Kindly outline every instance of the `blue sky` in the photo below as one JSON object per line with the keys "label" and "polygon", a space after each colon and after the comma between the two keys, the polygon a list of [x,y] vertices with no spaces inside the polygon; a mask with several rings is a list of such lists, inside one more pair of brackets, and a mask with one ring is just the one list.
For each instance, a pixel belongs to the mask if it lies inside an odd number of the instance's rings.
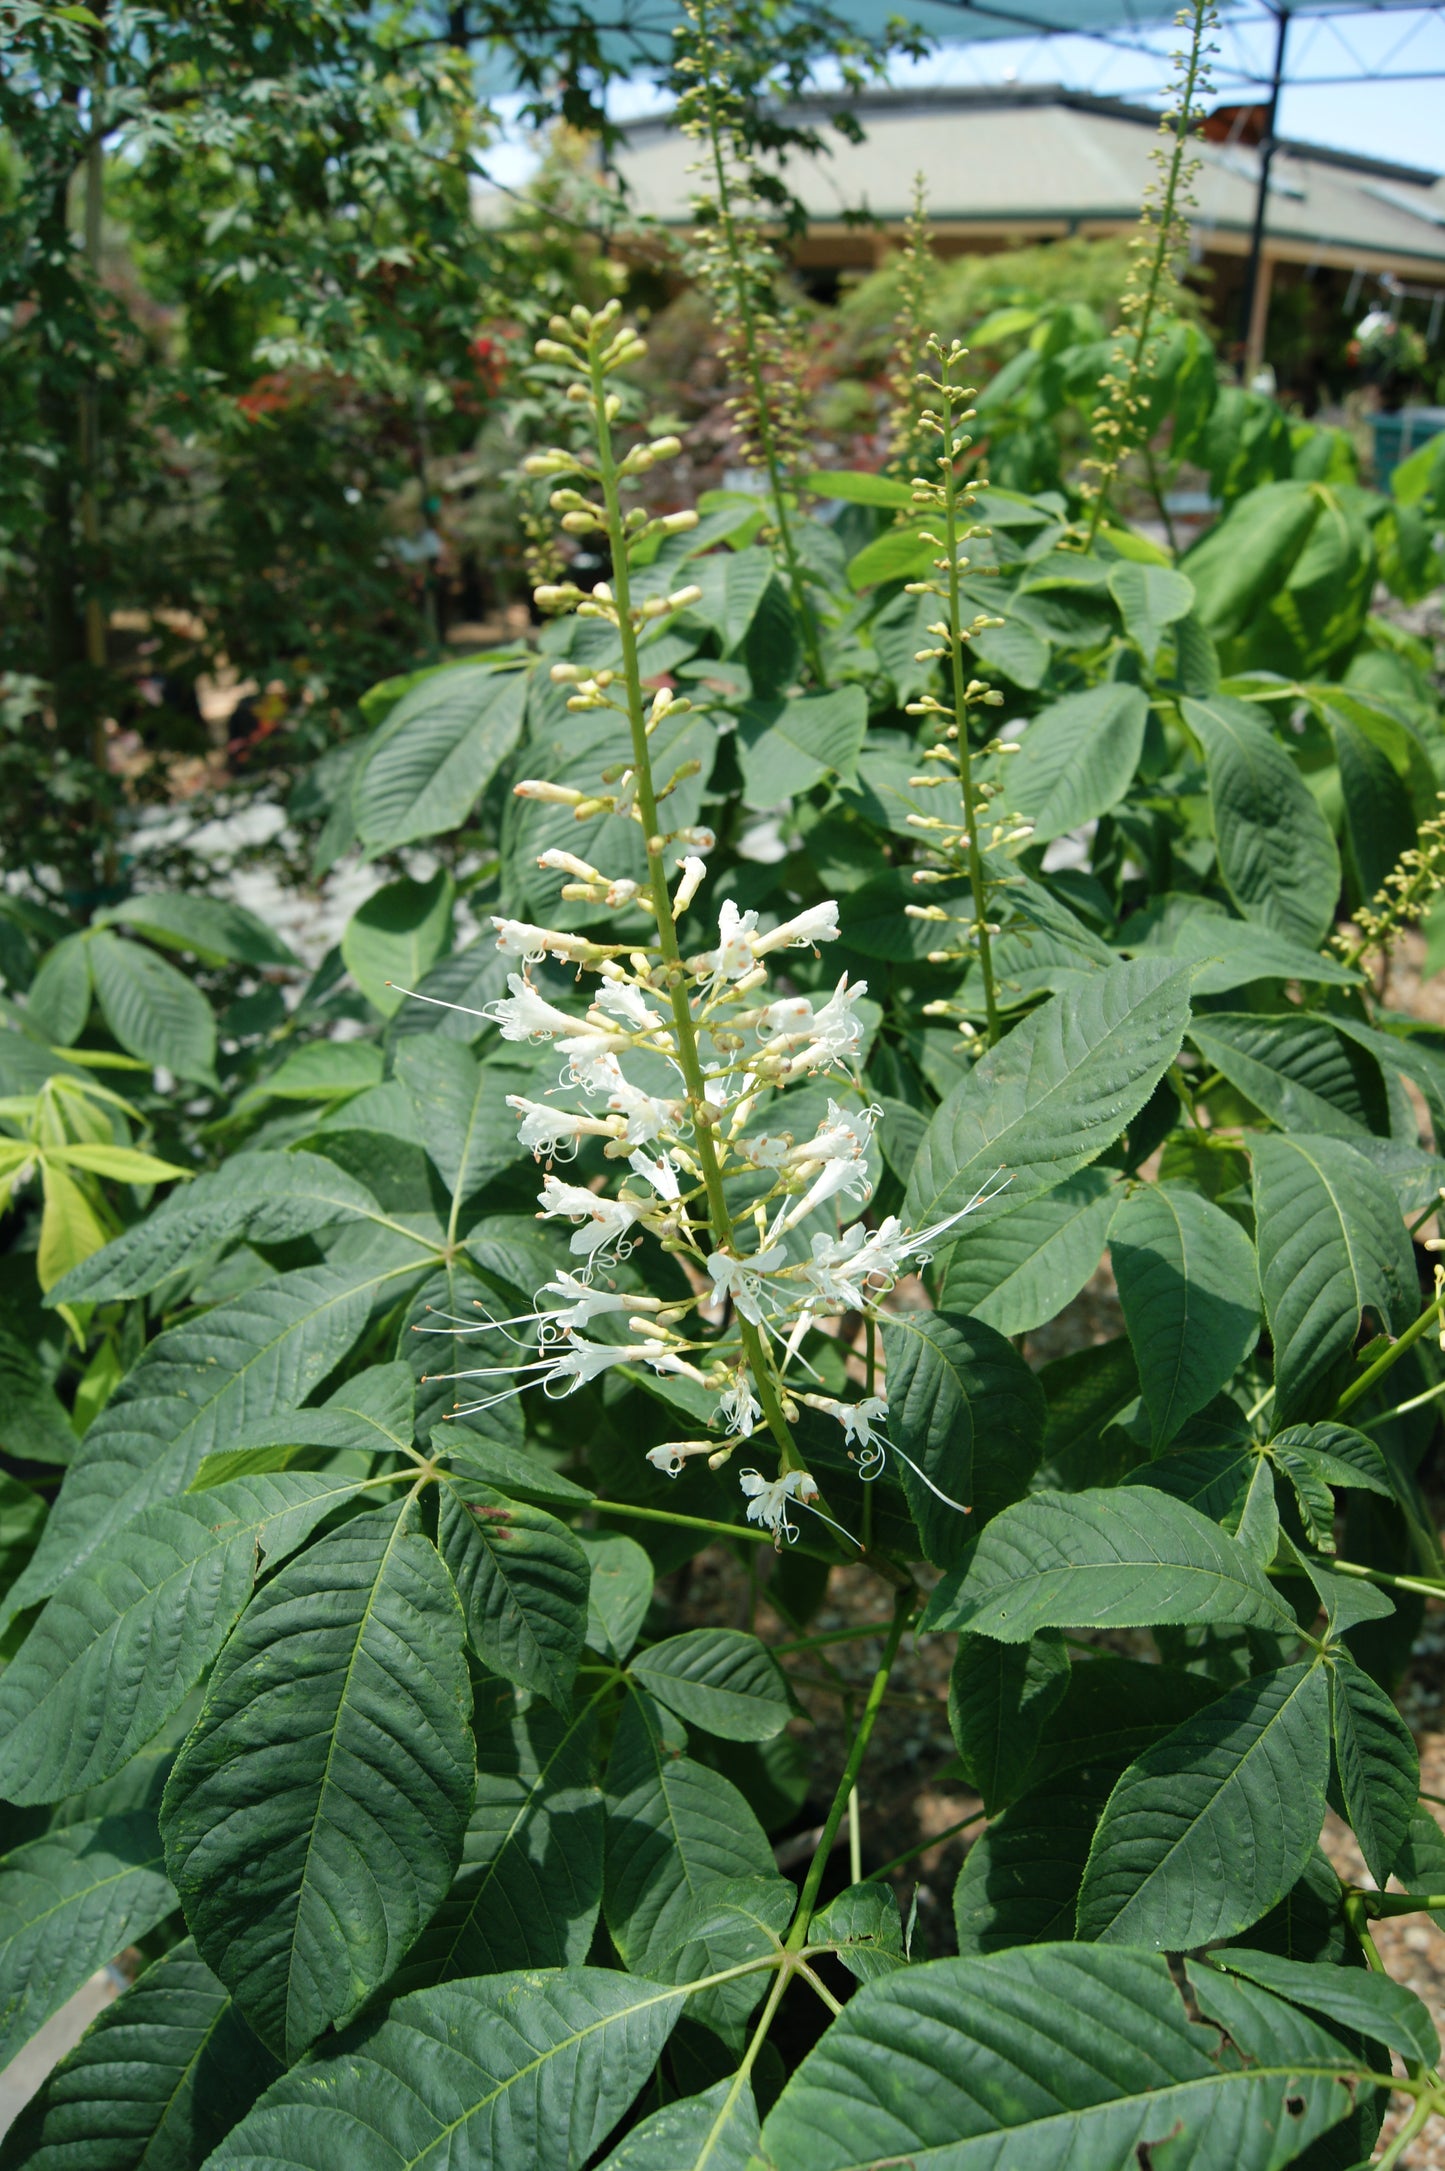
{"label": "blue sky", "polygon": [[[1302,80],[1285,88],[1281,108],[1281,131],[1287,136],[1362,152],[1437,171],[1445,171],[1445,16],[1428,9],[1393,8],[1298,17],[1291,24],[1286,68]],[[1157,104],[1172,72],[1169,57],[1179,35],[1170,26],[1130,50],[1080,37],[1003,40],[939,49],[920,64],[894,63],[894,83],[1052,83]],[[1249,5],[1229,11],[1219,36],[1214,102],[1247,102],[1264,94],[1241,83],[1241,76],[1268,73],[1275,25],[1259,6]],[[536,153],[524,140],[512,135],[497,145],[485,162],[490,175],[507,186],[519,186],[533,165]],[[611,95],[616,117],[651,109],[659,102],[649,86],[618,86]],[[1436,70],[1438,80],[1371,82],[1369,74]],[[1311,85],[1305,78],[1340,78]]]}

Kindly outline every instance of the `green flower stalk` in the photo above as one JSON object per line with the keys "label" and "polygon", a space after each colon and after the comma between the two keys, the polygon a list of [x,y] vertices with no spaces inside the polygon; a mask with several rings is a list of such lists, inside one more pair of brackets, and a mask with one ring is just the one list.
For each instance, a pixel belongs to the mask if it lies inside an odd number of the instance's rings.
{"label": "green flower stalk", "polygon": [[1167,530],[1170,525],[1149,452],[1149,383],[1155,367],[1160,324],[1175,308],[1189,237],[1188,209],[1195,203],[1191,188],[1200,163],[1192,151],[1204,100],[1210,91],[1208,57],[1217,49],[1206,40],[1218,21],[1212,0],[1195,0],[1176,17],[1177,26],[1190,32],[1189,46],[1175,55],[1178,69],[1171,103],[1159,122],[1161,141],[1152,154],[1158,173],[1145,194],[1139,224],[1131,243],[1131,261],[1113,353],[1092,422],[1092,439],[1099,449],[1082,464],[1092,475],[1080,488],[1091,507],[1085,545],[1092,548],[1125,461],[1134,450],[1144,454],[1152,488]]}
{"label": "green flower stalk", "polygon": [[713,302],[723,361],[736,388],[727,401],[743,459],[766,474],[772,536],[793,601],[810,675],[822,687],[826,677],[816,613],[793,527],[797,481],[805,450],[807,418],[803,395],[805,360],[792,311],[778,304],[778,259],[763,234],[764,198],[744,141],[742,102],[729,87],[735,57],[726,38],[714,28],[707,0],[685,0],[689,28],[676,34],[686,45],[674,65],[686,84],[677,104],[678,126],[702,147],[692,211],[701,237],[695,255],[695,274]]}
{"label": "green flower stalk", "polygon": [[912,201],[899,260],[897,300],[893,332],[893,353],[887,381],[893,398],[888,415],[889,454],[885,472],[903,478],[911,478],[925,462],[931,450],[931,434],[923,422],[918,363],[927,350],[927,320],[930,280],[935,264],[931,249],[924,178],[921,172],[915,176]]}

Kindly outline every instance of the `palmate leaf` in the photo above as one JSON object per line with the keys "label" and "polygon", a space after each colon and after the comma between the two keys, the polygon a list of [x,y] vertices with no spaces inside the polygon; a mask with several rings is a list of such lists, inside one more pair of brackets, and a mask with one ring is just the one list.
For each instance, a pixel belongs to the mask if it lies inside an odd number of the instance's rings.
{"label": "palmate leaf", "polygon": [[1118,1769],[1217,1695],[1217,1686],[1203,1675],[1165,1664],[1149,1664],[1106,1653],[1071,1668],[1065,1695],[1045,1721],[1034,1767],[1034,1785],[1046,1776],[1094,1763]]}
{"label": "palmate leaf", "polygon": [[228,1473],[240,1457],[275,1448],[310,1446],[342,1451],[396,1455],[412,1447],[414,1435],[415,1382],[409,1367],[398,1360],[389,1364],[369,1367],[351,1377],[319,1406],[278,1412],[227,1437],[226,1448],[208,1457],[195,1487],[222,1482],[211,1477],[212,1468]]}
{"label": "palmate leaf", "polygon": [[310,2060],[276,2082],[208,2162],[207,2171],[275,2171],[278,2164],[305,2165],[307,2171],[403,2170],[580,2171],[634,2099],[655,2063],[682,2008],[681,1992],[607,1970],[579,1967],[552,1973],[506,1974],[440,1986],[399,1999],[382,2023],[331,2055]]}
{"label": "palmate leaf", "polygon": [[975,1527],[958,1510],[971,1509],[981,1521],[1024,1492],[1042,1450],[1046,1407],[1036,1376],[1004,1336],[975,1319],[916,1311],[887,1316],[882,1330],[889,1389],[889,1437],[919,1470],[902,1463],[899,1472],[926,1557],[941,1567],[957,1562]]}
{"label": "palmate leaf", "polygon": [[365,1255],[353,1265],[310,1267],[277,1276],[158,1336],[90,1427],[63,1484],[35,1556],[5,1600],[5,1618],[49,1596],[102,1542],[152,1501],[181,1494],[198,1474],[205,1457],[273,1408],[298,1404],[339,1363],[360,1335],[375,1304],[416,1277],[417,1247],[400,1236],[371,1264]]}
{"label": "palmate leaf", "polygon": [[1027,725],[1019,750],[1003,771],[1007,806],[1033,824],[1037,841],[1046,842],[1100,816],[1125,796],[1139,763],[1149,703],[1142,689],[1122,681],[1112,681],[1052,703]]}
{"label": "palmate leaf", "polygon": [[573,1531],[543,1509],[512,1501],[482,1485],[466,1484],[460,1494],[449,1485],[442,1496],[438,1541],[459,1593],[472,1646],[486,1665],[517,1685],[537,1691],[565,1712],[586,1638],[590,1573],[587,1557]]}
{"label": "palmate leaf", "polygon": [[1336,1769],[1347,1814],[1372,1877],[1382,1890],[1396,1863],[1417,1805],[1420,1782],[1419,1760],[1413,1735],[1388,1694],[1344,1652],[1338,1652],[1330,1668],[1330,1715]]}
{"label": "palmate leaf", "polygon": [[730,1628],[692,1629],[653,1645],[631,1663],[630,1674],[653,1696],[686,1721],[724,1740],[765,1741],[780,1733],[794,1708],[788,1685],[776,1661],[757,1636]]}
{"label": "palmate leaf", "polygon": [[591,1770],[598,1723],[594,1707],[564,1718],[539,1703],[519,1712],[509,1686],[490,1684],[478,1692],[477,1791],[456,1880],[395,1978],[396,1991],[512,1968],[563,1966],[585,1961],[600,1907],[603,1869],[603,1800]]}
{"label": "palmate leaf", "polygon": [[185,1941],[163,1956],[95,2020],[77,2047],[56,2067],[0,2146],[0,2171],[194,2171],[280,2071],[276,2061],[239,2017],[226,1990]]}
{"label": "palmate leaf", "polygon": [[402,1041],[394,1068],[411,1098],[428,1153],[451,1193],[455,1218],[463,1201],[524,1154],[517,1140],[517,1119],[506,1100],[507,1091],[527,1092],[530,1081],[521,1070],[510,1076],[500,1065],[481,1066],[467,1048],[455,1041],[419,1034]]}
{"label": "palmate leaf", "polygon": [[1125,2164],[1174,2161],[1192,2171],[1277,2171],[1352,2109],[1354,2060],[1344,2046],[1296,2009],[1208,1970],[1189,1968],[1194,1994],[1218,2028],[1192,2021],[1162,1955],[1055,1944],[910,1968],[862,1989],[801,2065],[764,2123],[759,2155],[770,2171],[863,2171],[906,2163],[949,2171],[998,2171],[1002,2165],[1068,2164],[1070,2171],[1119,2171]]}
{"label": "palmate leaf", "polygon": [[800,698],[745,705],[738,716],[738,751],[747,805],[765,810],[804,793],[830,774],[851,777],[867,729],[867,704],[862,687],[855,685]]}
{"label": "palmate leaf", "polygon": [[1312,1414],[1312,1405],[1330,1401],[1330,1375],[1352,1349],[1367,1308],[1389,1329],[1400,1332],[1416,1311],[1413,1250],[1397,1206],[1383,1179],[1341,1139],[1261,1133],[1251,1139],[1260,1277],[1275,1357],[1276,1415],[1283,1424]]}
{"label": "palmate leaf", "polygon": [[[769,1875],[727,1880],[711,1885],[673,1920],[666,1939],[655,1940],[649,1951],[648,1969],[657,1979],[682,1985],[777,1953],[797,1905],[797,1889],[774,1871]],[[760,1969],[692,1993],[689,2002],[689,2018],[705,2023],[739,2056],[745,2043],[744,2024],[767,1990],[766,1973]]]}
{"label": "palmate leaf", "polygon": [[1152,1626],[1206,1622],[1280,1629],[1294,1621],[1258,1567],[1234,1540],[1184,1503],[1140,1485],[1074,1493],[1039,1492],[1007,1509],[986,1527],[966,1565],[944,1575],[930,1598],[920,1627],[964,1629],[1011,1643],[1024,1642],[1043,1628]]}
{"label": "palmate leaf", "polygon": [[304,1151],[243,1153],[171,1194],[163,1203],[85,1262],[51,1292],[52,1303],[103,1302],[149,1294],[169,1276],[243,1234],[260,1243],[279,1243],[358,1218],[378,1218],[380,1210],[366,1187],[329,1160]]}
{"label": "palmate leaf", "polygon": [[1086,1166],[1047,1194],[1007,1212],[975,1233],[965,1222],[961,1239],[947,1252],[938,1303],[942,1312],[965,1313],[1008,1336],[1025,1333],[1052,1318],[1078,1294],[1099,1264],[1110,1222],[1118,1202],[1115,1171]]}
{"label": "palmate leaf", "polygon": [[288,1564],[252,1602],[217,1663],[200,1718],[171,1772],[161,1813],[168,1861],[199,1948],[263,2039],[290,2060],[330,2025],[348,2020],[399,1963],[446,1894],[459,1860],[476,1784],[461,1610],[436,1548],[415,1529],[414,1509],[380,1509],[356,1518]]}
{"label": "palmate leaf", "polygon": [[499,671],[489,661],[456,665],[427,675],[401,695],[365,752],[350,789],[357,834],[372,853],[394,850],[400,844],[455,831],[463,825],[476,801],[520,735],[530,675],[527,671]]}
{"label": "palmate leaf", "polygon": [[1363,1969],[1316,1966],[1291,1961],[1273,1953],[1229,1946],[1213,1957],[1217,1965],[1257,1983],[1275,1995],[1320,2014],[1342,2026],[1399,2051],[1405,2057],[1433,2065],[1439,2055],[1439,2039],[1427,2008],[1416,1994],[1382,1974]]}
{"label": "palmate leaf", "polygon": [[1079,1937],[1178,1951],[1237,1934],[1266,1914],[1298,1879],[1320,1834],[1328,1775],[1328,1690],[1325,1668],[1307,1662],[1247,1680],[1201,1711],[1141,1756],[1114,1788],[1096,1833],[1078,1900]]}
{"label": "palmate leaf", "polygon": [[138,1812],[76,1822],[17,1848],[0,1860],[0,2067],[8,2063],[42,2024],[98,1969],[161,1921],[176,1905],[152,1814]]}
{"label": "palmate leaf", "polygon": [[1167,961],[1146,957],[1092,973],[1075,991],[1042,1004],[977,1063],[937,1110],[913,1164],[904,1210],[911,1225],[921,1227],[963,1205],[1005,1172],[1008,1185],[969,1230],[1051,1188],[1104,1151],[1139,1113],[1178,1051],[1188,1017],[1190,979]]}
{"label": "palmate leaf", "polygon": [[112,1776],[162,1728],[215,1657],[250,1595],[259,1563],[278,1560],[302,1542],[331,1508],[355,1494],[355,1478],[288,1473],[240,1478],[204,1495],[154,1503],[104,1542],[52,1598],[0,1680],[0,1795],[16,1803],[55,1800]]}
{"label": "palmate leaf", "polygon": [[1161,1453],[1185,1423],[1223,1387],[1259,1337],[1260,1307],[1254,1249],[1240,1225],[1218,1207],[1181,1185],[1161,1183],[1138,1187],[1118,1209],[1109,1232],[1111,1255],[1125,1320],[1152,1429],[1151,1452]]}
{"label": "palmate leaf", "polygon": [[619,1720],[606,1779],[607,1814],[604,1906],[608,1927],[625,1964],[633,1970],[645,1968],[651,1954],[671,1950],[677,1929],[695,1902],[722,1881],[775,1875],[772,1851],[760,1824],[740,1792],[725,1777],[687,1757],[685,1732],[647,1694],[633,1688]]}
{"label": "palmate leaf", "polygon": [[1191,1021],[1189,1036],[1209,1062],[1281,1129],[1346,1136],[1386,1129],[1389,1111],[1378,1065],[1364,1049],[1335,1031],[1328,1021],[1296,1012],[1277,1016],[1212,1011]]}
{"label": "palmate leaf", "polygon": [[953,1910],[959,1953],[964,1957],[1068,1939],[1074,1936],[1079,1891],[1092,1840],[1117,1767],[1085,1765],[1021,1797],[991,1822],[968,1852],[954,1889]]}

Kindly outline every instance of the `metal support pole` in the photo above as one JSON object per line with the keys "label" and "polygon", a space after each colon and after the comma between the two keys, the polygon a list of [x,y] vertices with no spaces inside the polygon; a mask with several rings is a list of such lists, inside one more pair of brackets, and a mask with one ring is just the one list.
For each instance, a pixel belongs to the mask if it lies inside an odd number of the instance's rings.
{"label": "metal support pole", "polygon": [[[1283,75],[1290,11],[1282,5],[1277,12],[1277,31],[1264,134],[1259,146],[1260,166],[1254,215],[1239,322],[1239,339],[1248,368],[1256,295],[1260,279],[1267,211],[1268,184],[1276,142],[1278,103]],[[1262,358],[1262,339],[1260,353],[1252,358],[1256,367]]]}

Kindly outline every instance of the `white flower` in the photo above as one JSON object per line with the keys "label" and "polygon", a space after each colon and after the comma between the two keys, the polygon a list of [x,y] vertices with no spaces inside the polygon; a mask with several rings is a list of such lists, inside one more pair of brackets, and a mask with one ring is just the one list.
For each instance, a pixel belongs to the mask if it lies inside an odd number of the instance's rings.
{"label": "white flower", "polygon": [[640,990],[626,981],[606,980],[595,998],[597,1008],[605,1013],[624,1019],[639,1030],[657,1030],[663,1025],[663,1018],[648,1006]]}
{"label": "white flower", "polygon": [[757,925],[757,914],[754,910],[740,913],[733,900],[729,899],[722,904],[719,923],[719,942],[717,948],[706,956],[705,961],[717,978],[739,980],[752,970],[755,962],[754,935]]}
{"label": "white flower", "polygon": [[780,1550],[784,1540],[791,1542],[797,1538],[797,1527],[788,1516],[788,1502],[792,1499],[809,1506],[817,1497],[817,1485],[809,1473],[803,1470],[789,1471],[772,1480],[765,1479],[754,1468],[740,1471],[740,1488],[748,1499],[746,1521],[762,1525],[773,1533],[776,1548]]}
{"label": "white flower", "polygon": [[607,1106],[612,1112],[626,1119],[625,1139],[629,1145],[639,1146],[657,1139],[663,1130],[674,1125],[677,1116],[673,1104],[650,1096],[630,1083],[618,1066],[613,1084],[607,1091]]}
{"label": "white flower", "polygon": [[669,1155],[665,1153],[653,1160],[639,1150],[629,1156],[628,1166],[647,1182],[660,1198],[670,1203],[680,1199],[680,1187],[674,1166]]}
{"label": "white flower", "polygon": [[549,1174],[538,1197],[542,1212],[539,1218],[567,1217],[584,1223],[572,1236],[569,1248],[573,1253],[593,1258],[621,1239],[638,1218],[636,1209],[624,1201],[604,1197],[581,1186],[565,1184]]}
{"label": "white flower", "polygon": [[732,1385],[720,1396],[718,1409],[728,1434],[749,1438],[761,1413],[761,1406],[750,1390],[745,1373],[740,1370],[735,1376]]}
{"label": "white flower", "polygon": [[497,932],[497,948],[506,956],[520,957],[528,964],[536,963],[549,953],[562,959],[581,961],[592,947],[589,938],[559,932],[493,914],[491,924]]}
{"label": "white flower", "polygon": [[783,1247],[775,1246],[743,1259],[724,1253],[713,1253],[706,1262],[708,1272],[712,1279],[716,1299],[729,1297],[740,1316],[753,1324],[762,1324],[763,1278],[785,1262],[787,1255]]}
{"label": "white flower", "polygon": [[804,1194],[775,1224],[771,1233],[776,1236],[786,1233],[831,1199],[841,1194],[865,1203],[871,1195],[872,1185],[862,1161],[838,1158],[828,1161]]}
{"label": "white flower", "polygon": [[712,1441],[698,1442],[672,1442],[662,1443],[648,1450],[645,1459],[665,1475],[675,1478],[681,1470],[686,1459],[699,1455],[710,1456],[717,1452],[717,1444]]}
{"label": "white flower", "polygon": [[565,1270],[560,1271],[535,1294],[539,1297],[546,1295],[562,1298],[567,1306],[544,1311],[540,1309],[536,1315],[540,1323],[551,1327],[553,1335],[559,1330],[568,1332],[587,1326],[593,1318],[600,1315],[654,1307],[657,1300],[630,1299],[618,1293],[597,1290]]}
{"label": "white flower", "polygon": [[862,1042],[863,1026],[854,1007],[867,990],[867,981],[859,981],[850,987],[845,972],[831,998],[815,1013],[812,1030],[818,1044],[831,1060],[849,1060],[856,1054]]}
{"label": "white flower", "polygon": [[839,938],[837,901],[828,900],[786,921],[762,937],[752,940],[752,955],[759,958],[778,948],[796,946],[807,946]]}
{"label": "white flower", "polygon": [[544,1392],[550,1392],[554,1381],[565,1380],[563,1394],[571,1394],[579,1384],[590,1381],[615,1364],[645,1362],[658,1371],[695,1371],[677,1356],[669,1344],[656,1339],[620,1344],[597,1344],[573,1335],[554,1357],[543,1384]]}
{"label": "white flower", "polygon": [[850,1452],[855,1441],[863,1452],[850,1458],[858,1462],[859,1476],[865,1481],[871,1481],[881,1474],[889,1451],[897,1456],[942,1503],[964,1514],[972,1513],[971,1508],[947,1495],[922,1468],[884,1435],[881,1428],[889,1410],[886,1400],[879,1396],[869,1397],[857,1404],[846,1404],[829,1397],[806,1394],[800,1398],[805,1404],[837,1419],[843,1425]]}
{"label": "white flower", "polygon": [[536,1156],[564,1157],[568,1149],[574,1155],[582,1136],[613,1137],[616,1126],[604,1120],[535,1102],[518,1095],[507,1095],[507,1105],[524,1117],[518,1132],[519,1142]]}
{"label": "white flower", "polygon": [[866,1155],[877,1113],[871,1106],[852,1115],[830,1098],[825,1119],[812,1139],[804,1141],[791,1148],[785,1159],[787,1164],[802,1165],[840,1159],[857,1161]]}
{"label": "white flower", "polygon": [[545,1000],[524,975],[508,974],[508,984],[511,994],[486,1006],[482,1013],[500,1026],[504,1040],[518,1041],[553,1037],[558,1034],[575,1032],[578,1021]]}

